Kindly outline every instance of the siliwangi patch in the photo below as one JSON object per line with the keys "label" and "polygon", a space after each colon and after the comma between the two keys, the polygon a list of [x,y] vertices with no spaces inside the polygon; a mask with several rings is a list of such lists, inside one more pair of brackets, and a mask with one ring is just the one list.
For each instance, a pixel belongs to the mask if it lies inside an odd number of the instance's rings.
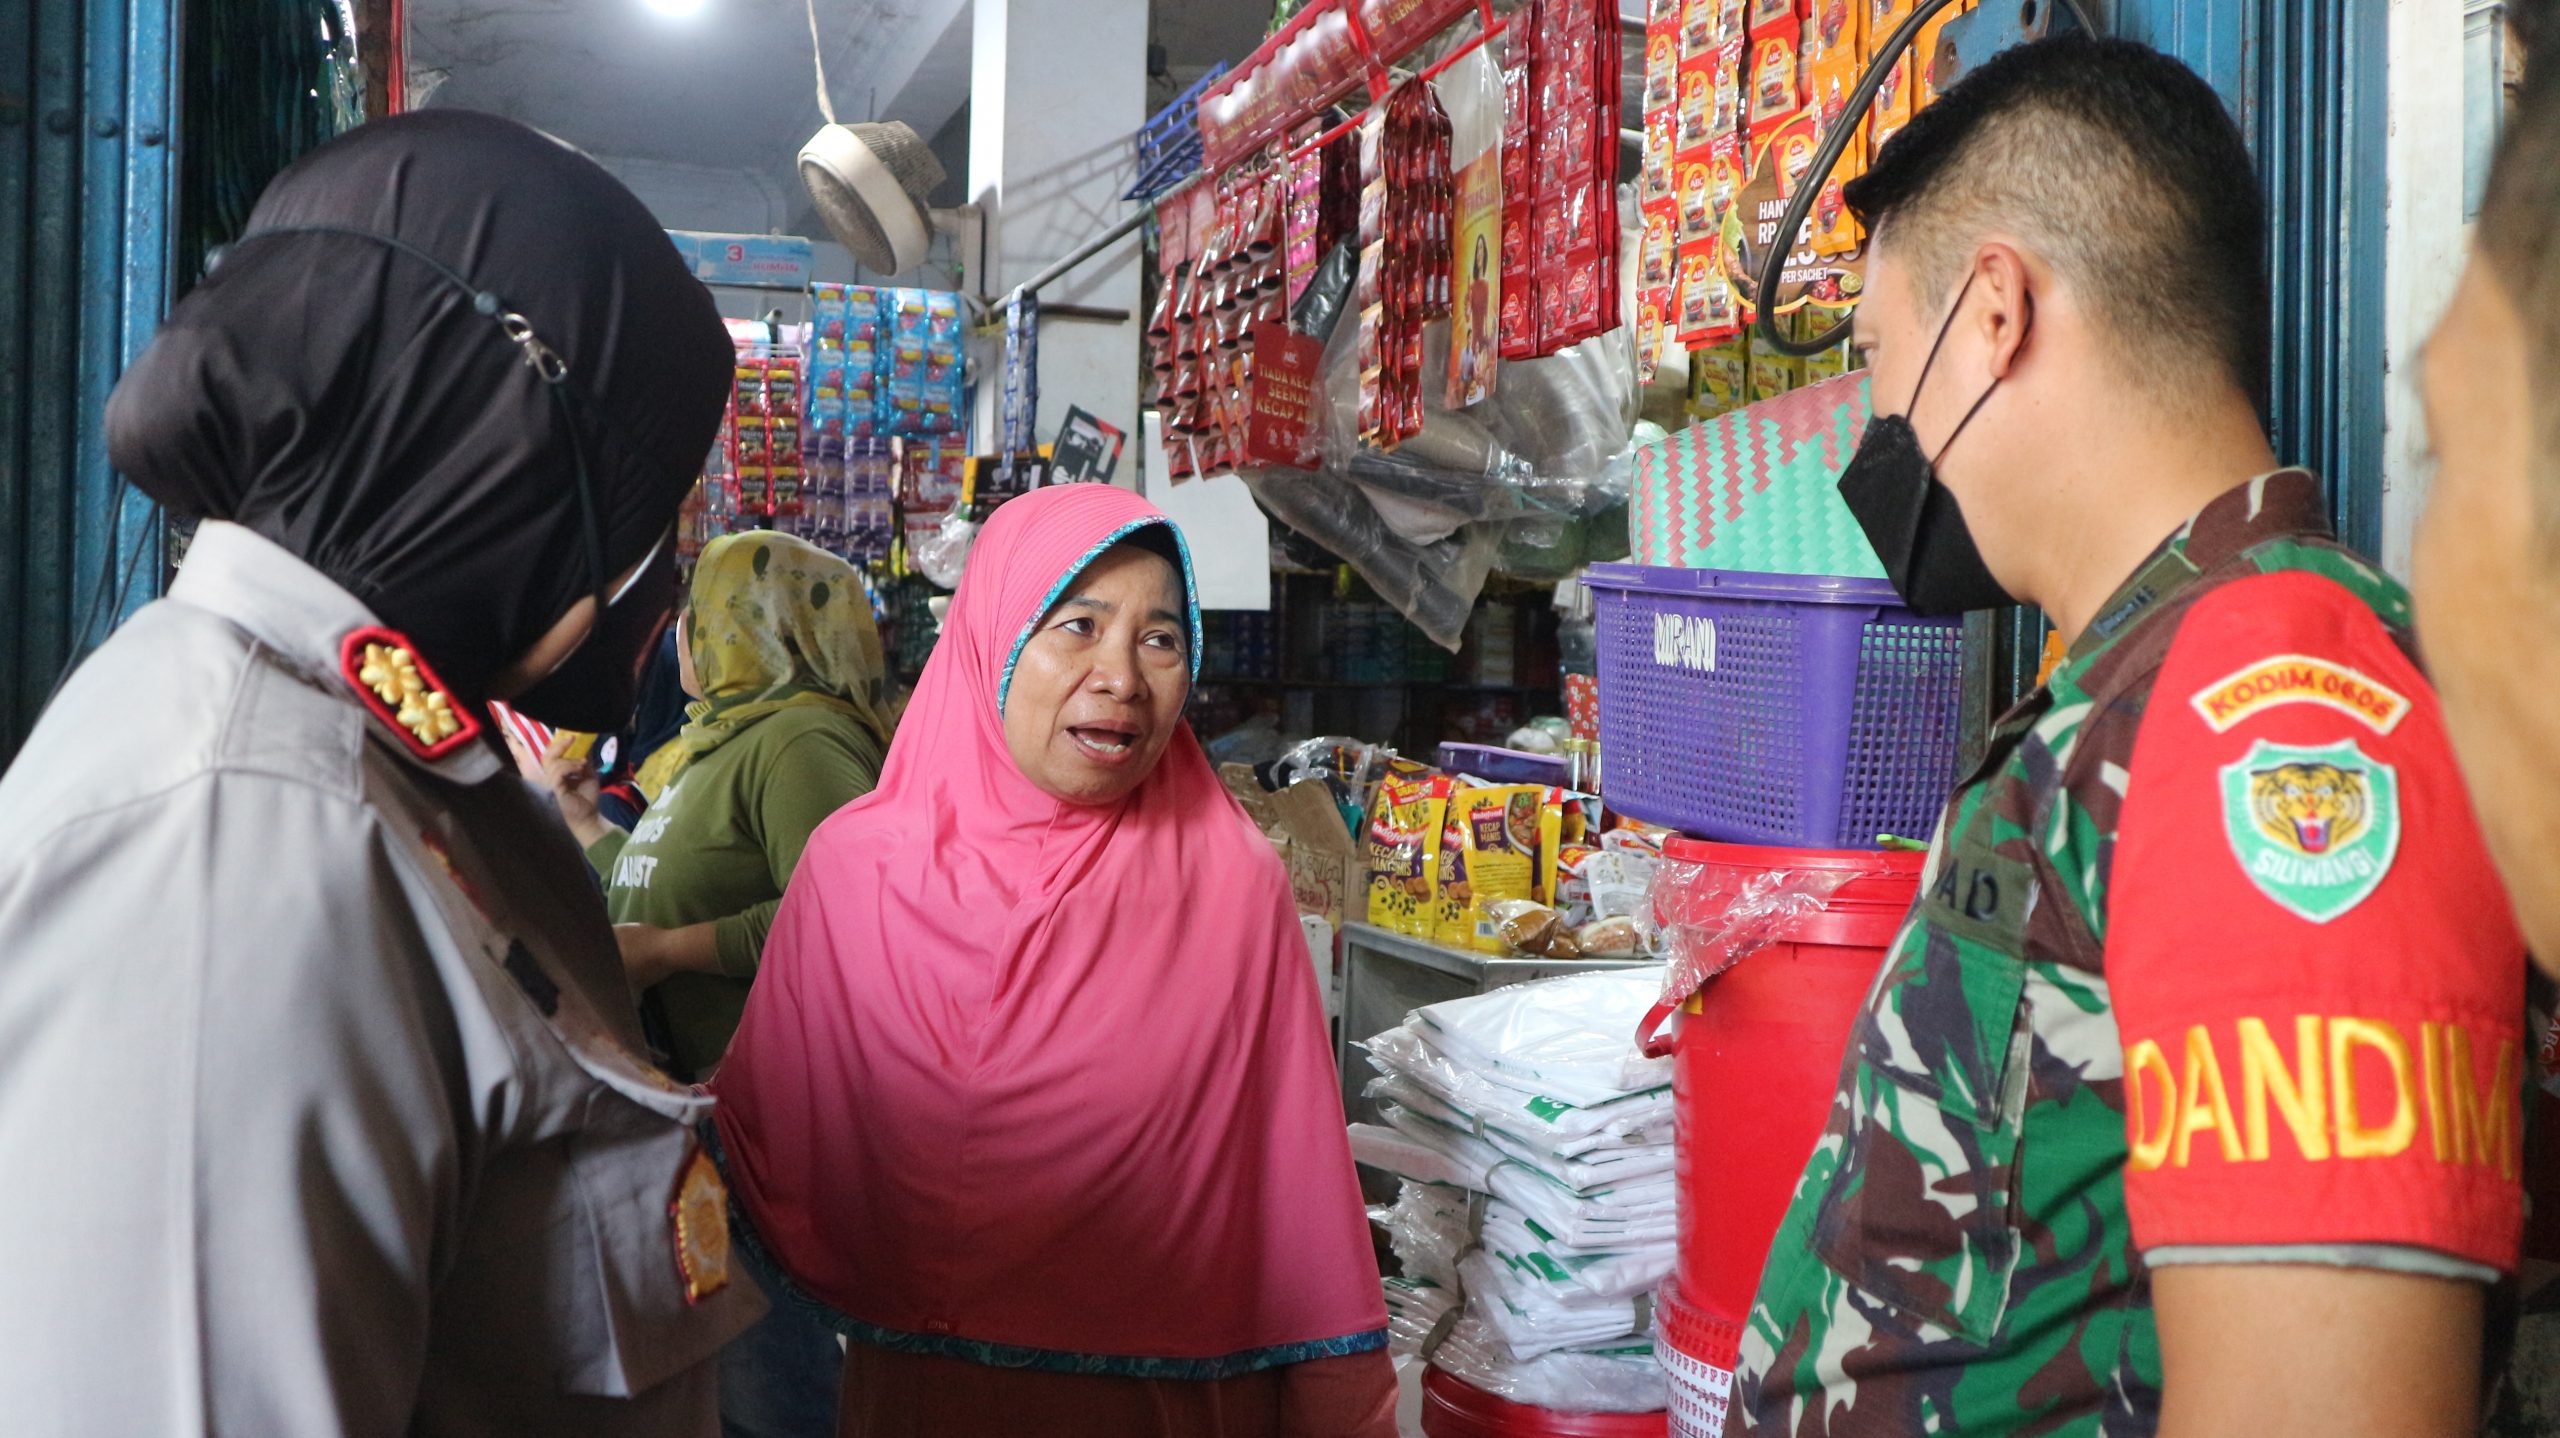
{"label": "siliwangi patch", "polygon": [[2220,769],[2226,831],[2236,858],[2252,882],[2274,903],[2315,923],[2325,923],[2353,909],[2375,891],[2394,861],[2400,834],[2399,792],[2394,768],[2369,758],[2350,740],[2314,748],[2257,742],[2245,757]]}

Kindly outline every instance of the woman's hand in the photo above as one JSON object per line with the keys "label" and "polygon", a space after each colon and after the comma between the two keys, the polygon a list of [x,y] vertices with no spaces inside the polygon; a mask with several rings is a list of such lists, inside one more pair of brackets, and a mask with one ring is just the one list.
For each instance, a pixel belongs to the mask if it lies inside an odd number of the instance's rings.
{"label": "woman's hand", "polygon": [[568,758],[566,751],[573,738],[566,730],[555,733],[545,753],[535,757],[508,726],[499,726],[524,778],[552,793],[566,823],[581,844],[589,846],[611,833],[614,826],[602,818],[597,805],[598,782],[591,758]]}
{"label": "woman's hand", "polygon": [[716,922],[706,922],[675,929],[665,929],[638,923],[617,924],[614,929],[627,977],[635,992],[648,990],[678,972],[720,973]]}

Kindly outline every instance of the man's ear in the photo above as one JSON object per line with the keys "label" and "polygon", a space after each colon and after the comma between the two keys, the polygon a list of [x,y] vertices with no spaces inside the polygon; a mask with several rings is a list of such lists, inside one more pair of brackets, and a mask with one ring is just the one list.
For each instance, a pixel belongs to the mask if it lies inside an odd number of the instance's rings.
{"label": "man's ear", "polygon": [[2036,288],[2042,278],[2016,246],[2004,240],[1985,241],[1974,259],[1973,285],[1987,300],[1977,307],[1972,323],[1979,328],[1991,374],[2002,381],[2010,378],[2028,343],[2033,319]]}

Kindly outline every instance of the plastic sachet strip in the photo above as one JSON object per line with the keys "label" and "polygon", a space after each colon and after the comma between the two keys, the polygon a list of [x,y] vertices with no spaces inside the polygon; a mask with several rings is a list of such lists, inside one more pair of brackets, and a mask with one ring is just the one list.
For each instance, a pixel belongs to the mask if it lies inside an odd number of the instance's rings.
{"label": "plastic sachet strip", "polygon": [[1499,1126],[1567,1154],[1610,1143],[1668,1141],[1674,1106],[1668,1083],[1629,1094],[1616,1094],[1598,1103],[1583,1104],[1515,1085],[1498,1073],[1456,1063],[1409,1025],[1378,1034],[1364,1044],[1373,1066],[1386,1076],[1404,1078],[1451,1106],[1472,1113],[1489,1126]]}

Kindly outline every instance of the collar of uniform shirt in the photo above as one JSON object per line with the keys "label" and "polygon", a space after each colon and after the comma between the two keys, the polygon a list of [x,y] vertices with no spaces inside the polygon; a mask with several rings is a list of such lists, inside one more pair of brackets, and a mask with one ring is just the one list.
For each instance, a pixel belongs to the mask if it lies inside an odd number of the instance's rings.
{"label": "collar of uniform shirt", "polygon": [[[305,562],[251,530],[235,524],[209,520],[200,525],[169,593],[170,598],[216,614],[253,635],[289,668],[361,709],[340,671],[339,645],[351,631],[381,623],[362,603]],[[406,743],[389,745],[410,763],[455,783],[478,784],[503,772],[501,757],[486,744],[468,744],[433,761],[421,757]],[[368,710],[366,723],[377,723]]]}
{"label": "collar of uniform shirt", "polygon": [[2285,534],[2329,534],[2318,476],[2306,468],[2290,467],[2254,477],[2216,497],[2161,543],[2106,601],[2072,647],[2068,661],[2077,662],[2110,640],[2161,596],[2151,589],[2160,580],[2164,557],[2178,553],[2184,562],[2172,567],[2188,578],[2260,542]]}

